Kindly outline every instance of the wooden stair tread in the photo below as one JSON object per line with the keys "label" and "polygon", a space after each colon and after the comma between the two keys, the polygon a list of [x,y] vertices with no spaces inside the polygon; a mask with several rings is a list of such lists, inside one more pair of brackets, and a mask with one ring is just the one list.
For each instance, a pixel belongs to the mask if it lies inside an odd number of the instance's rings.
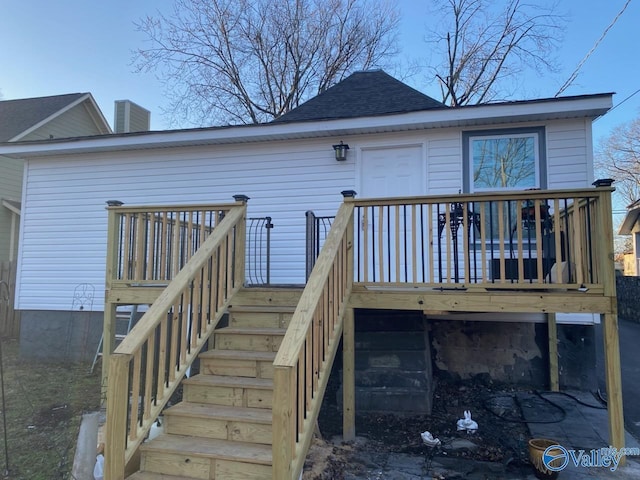
{"label": "wooden stair tread", "polygon": [[226,359],[241,360],[264,361],[274,362],[276,356],[276,352],[251,351],[245,350],[209,350],[211,351],[204,352],[199,355],[200,358],[211,359]]}
{"label": "wooden stair tread", "polygon": [[139,471],[130,476],[126,477],[126,480],[194,480],[193,477],[176,476],[164,474],[145,471]]}
{"label": "wooden stair tread", "polygon": [[285,335],[287,330],[288,329],[275,328],[257,327],[225,327],[216,330],[214,334],[228,334],[251,335]]}
{"label": "wooden stair tread", "polygon": [[258,305],[252,305],[235,304],[228,307],[229,312],[254,313],[291,313],[295,312],[296,305],[281,306],[273,305],[266,305],[262,306]]}
{"label": "wooden stair tread", "polygon": [[229,420],[234,421],[244,421],[271,425],[272,421],[272,414],[271,410],[245,407],[237,407],[216,405],[187,402],[184,401],[164,411],[164,415],[178,415],[205,418],[212,418]]}
{"label": "wooden stair tread", "polygon": [[245,387],[260,389],[273,389],[273,380],[267,379],[248,377],[225,376],[213,375],[206,375],[200,374],[193,377],[183,380],[183,384],[208,385],[214,386]]}
{"label": "wooden stair tread", "polygon": [[272,465],[272,446],[199,437],[195,437],[172,434],[162,434],[152,440],[141,445],[141,450],[183,455],[195,455],[199,456],[267,465]]}

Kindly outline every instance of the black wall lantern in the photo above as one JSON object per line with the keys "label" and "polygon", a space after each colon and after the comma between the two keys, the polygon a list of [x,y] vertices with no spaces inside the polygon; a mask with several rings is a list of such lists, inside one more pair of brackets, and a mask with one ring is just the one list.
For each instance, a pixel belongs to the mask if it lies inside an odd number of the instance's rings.
{"label": "black wall lantern", "polygon": [[349,148],[349,144],[344,144],[341,140],[340,144],[333,145],[333,148],[335,152],[335,157],[337,161],[345,161],[347,156],[347,151]]}

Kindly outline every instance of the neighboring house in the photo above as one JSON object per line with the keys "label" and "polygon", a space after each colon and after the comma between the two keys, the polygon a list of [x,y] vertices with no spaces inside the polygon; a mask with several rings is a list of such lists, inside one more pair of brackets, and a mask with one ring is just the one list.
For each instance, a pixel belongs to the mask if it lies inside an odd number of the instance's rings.
{"label": "neighboring house", "polygon": [[[615,319],[613,266],[608,263],[611,234],[610,189],[593,187],[592,122],[612,107],[612,93],[449,108],[380,71],[358,72],[270,124],[125,134],[0,145],[0,155],[26,161],[17,303],[23,314],[21,350],[28,354],[55,355],[71,342],[91,352],[80,342],[101,323],[87,315],[83,322],[70,318],[68,299],[78,283],[93,283],[97,288],[94,310],[105,309],[105,330],[109,337],[116,304],[153,302],[163,283],[176,293],[174,271],[183,263],[177,252],[169,261],[167,252],[192,244],[207,233],[207,220],[218,216],[166,214],[159,206],[228,203],[238,193],[248,196],[247,217],[271,217],[270,284],[305,285],[305,266],[310,240],[306,236],[307,211],[324,218],[355,205],[351,218],[337,215],[338,228],[345,228],[342,256],[354,255],[356,263],[329,271],[325,257],[310,275],[342,275],[331,291],[326,291],[323,313],[313,318],[314,333],[307,333],[305,350],[287,357],[298,364],[297,381],[308,377],[311,385],[285,388],[295,399],[290,411],[287,396],[277,387],[272,396],[241,392],[240,379],[222,395],[235,406],[250,402],[271,408],[274,401],[274,435],[284,451],[296,441],[284,439],[288,427],[305,433],[318,384],[324,383],[335,352],[335,341],[320,352],[310,350],[318,338],[329,338],[334,330],[319,323],[339,311],[338,334],[342,332],[340,299],[331,296],[353,280],[353,292],[347,288],[349,308],[354,308],[358,333],[356,355],[369,355],[355,364],[379,369],[361,374],[384,390],[388,408],[420,410],[420,399],[399,386],[398,401],[409,398],[413,405],[393,402],[386,387],[392,378],[431,387],[430,369],[465,380],[472,377],[547,386],[549,369],[556,372],[551,385],[591,386],[595,376],[594,324],[602,316]],[[134,390],[151,402],[151,391],[174,388],[173,372],[154,388],[150,378],[169,364],[184,372],[184,359],[193,353],[184,345],[200,337],[193,332],[206,323],[193,320],[206,305],[236,306],[234,268],[240,261],[231,244],[237,237],[228,237],[226,247],[217,249],[200,277],[193,276],[167,312],[159,307],[148,310],[159,322],[174,319],[144,348],[153,352],[166,339],[167,328],[190,330],[160,355],[177,355],[132,376],[133,380],[148,379]],[[269,350],[233,367],[275,376],[271,366],[278,346],[277,331],[265,341],[250,340]],[[192,292],[216,283],[216,273],[224,272],[224,289],[218,282],[214,302]],[[269,478],[270,454],[257,460],[255,478]],[[117,391],[129,392],[127,366],[117,377]],[[620,418],[614,416],[612,445],[620,446]],[[145,364],[140,354],[117,353],[116,360],[135,358],[135,368]],[[294,319],[312,313],[316,303],[300,305]],[[613,340],[607,344],[608,367],[615,371]],[[270,293],[243,294],[252,301],[271,301]],[[287,334],[286,345],[301,343],[302,331]],[[124,419],[128,394],[123,404],[107,403]],[[126,449],[135,449],[141,438],[131,431]],[[358,192],[355,200],[344,201],[340,193],[351,190]],[[348,145],[346,158],[337,159],[334,149]],[[345,345],[354,345],[349,325],[345,324]],[[605,323],[608,339],[617,334],[611,320]],[[139,257],[153,251],[165,252],[146,262]],[[184,465],[165,473],[188,476]],[[614,372],[610,398],[619,399]],[[272,384],[264,377],[257,389],[263,392]],[[105,209],[107,201],[124,202],[124,206]],[[271,444],[270,429],[257,443]],[[237,465],[232,468],[238,478],[247,473]],[[235,253],[221,268],[223,255]],[[146,205],[155,213],[139,214]],[[352,388],[346,380],[346,402]],[[107,280],[106,297],[99,287]]]}
{"label": "neighboring house", "polygon": [[640,199],[627,206],[627,212],[618,232],[619,235],[630,235],[632,243],[632,252],[624,254],[624,268],[623,272],[625,276],[640,276],[640,270],[639,266],[640,260]]}
{"label": "neighboring house", "polygon": [[[13,142],[54,139],[107,134],[111,133],[111,129],[90,93],[76,93],[70,94],[33,98],[0,101],[0,142]],[[14,260],[17,256],[18,229],[20,220],[23,178],[23,160],[0,156],[0,261]]]}

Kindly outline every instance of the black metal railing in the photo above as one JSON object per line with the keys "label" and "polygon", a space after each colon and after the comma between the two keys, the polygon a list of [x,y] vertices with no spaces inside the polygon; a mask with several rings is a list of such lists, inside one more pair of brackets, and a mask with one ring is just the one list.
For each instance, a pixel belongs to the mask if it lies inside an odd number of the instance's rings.
{"label": "black metal railing", "polygon": [[308,279],[310,274],[313,269],[314,265],[330,229],[335,216],[317,216],[311,211],[306,211],[306,253],[305,257],[306,269],[306,274],[305,278]]}
{"label": "black metal railing", "polygon": [[264,217],[247,218],[247,233],[246,254],[245,277],[247,285],[270,285],[271,279],[271,230],[274,226],[270,216]]}

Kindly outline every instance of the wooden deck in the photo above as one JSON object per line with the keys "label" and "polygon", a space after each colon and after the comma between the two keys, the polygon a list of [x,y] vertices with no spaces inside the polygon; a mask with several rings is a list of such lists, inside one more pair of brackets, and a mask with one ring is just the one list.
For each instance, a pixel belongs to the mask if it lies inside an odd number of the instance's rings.
{"label": "wooden deck", "polygon": [[[111,355],[108,372],[106,478],[122,480],[148,430],[197,354],[202,351],[202,374],[185,382],[186,405],[172,409],[169,436],[143,446],[142,472],[131,478],[155,478],[151,472],[189,478],[299,478],[339,342],[343,342],[344,437],[348,439],[355,436],[354,365],[354,309],[361,308],[416,310],[445,317],[468,313],[542,313],[548,324],[550,353],[556,352],[555,313],[595,313],[603,318],[611,445],[620,448],[624,442],[617,327],[610,188],[518,192],[440,197],[357,200],[347,194],[303,291],[283,291],[281,295],[262,289],[241,289],[244,272],[244,244],[245,198],[235,204],[189,208],[183,213],[176,207],[138,212],[131,207],[111,207],[104,339],[113,333],[111,316],[118,304],[154,303],[128,337]],[[220,318],[232,306],[243,321],[216,331]],[[551,386],[558,388],[557,359],[551,358]],[[213,219],[204,226],[203,218]]]}

